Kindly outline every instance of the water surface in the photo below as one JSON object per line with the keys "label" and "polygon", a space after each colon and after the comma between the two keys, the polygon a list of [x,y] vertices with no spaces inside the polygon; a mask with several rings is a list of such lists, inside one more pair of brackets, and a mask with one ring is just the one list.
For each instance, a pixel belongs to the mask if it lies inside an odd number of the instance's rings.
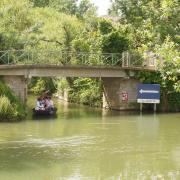
{"label": "water surface", "polygon": [[58,114],[57,118],[44,119],[32,118],[31,112],[28,116],[27,120],[17,123],[0,123],[0,179],[5,180],[56,180],[63,179],[82,180],[86,179],[99,180],[110,179],[114,180],[119,179],[131,180],[156,179],[180,179],[180,113],[172,114],[147,114],[131,113],[109,112],[104,110],[74,105],[69,105],[60,103],[58,106]]}

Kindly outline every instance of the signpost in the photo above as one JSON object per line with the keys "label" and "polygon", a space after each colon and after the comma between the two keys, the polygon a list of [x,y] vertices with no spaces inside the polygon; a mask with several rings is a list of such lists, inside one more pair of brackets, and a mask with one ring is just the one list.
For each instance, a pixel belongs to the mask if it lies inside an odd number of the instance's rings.
{"label": "signpost", "polygon": [[137,90],[138,88],[137,97],[137,102],[140,103],[140,109],[142,112],[142,104],[145,103],[153,103],[154,105],[154,111],[156,111],[156,104],[159,103],[160,103],[160,85],[158,84],[139,84]]}

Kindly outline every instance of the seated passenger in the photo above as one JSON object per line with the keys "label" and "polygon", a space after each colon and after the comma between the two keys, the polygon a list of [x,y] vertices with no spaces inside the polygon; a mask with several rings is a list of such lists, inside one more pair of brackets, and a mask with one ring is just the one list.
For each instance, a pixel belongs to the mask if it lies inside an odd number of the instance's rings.
{"label": "seated passenger", "polygon": [[48,97],[47,98],[45,103],[46,105],[46,109],[53,109],[54,108],[54,104],[50,96]]}
{"label": "seated passenger", "polygon": [[40,98],[37,98],[36,106],[35,110],[45,110],[44,104],[42,100],[42,98],[38,97]]}
{"label": "seated passenger", "polygon": [[51,95],[50,91],[48,90],[44,90],[42,93],[42,98],[46,99],[47,97]]}

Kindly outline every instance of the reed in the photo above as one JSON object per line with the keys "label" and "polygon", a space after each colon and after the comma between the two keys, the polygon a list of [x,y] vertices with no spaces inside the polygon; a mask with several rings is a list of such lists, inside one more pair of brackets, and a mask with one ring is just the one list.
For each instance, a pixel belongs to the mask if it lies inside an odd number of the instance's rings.
{"label": "reed", "polygon": [[0,81],[0,121],[15,121],[20,120],[24,118],[26,114],[25,110],[25,106],[24,105],[21,101],[14,93],[4,82]]}

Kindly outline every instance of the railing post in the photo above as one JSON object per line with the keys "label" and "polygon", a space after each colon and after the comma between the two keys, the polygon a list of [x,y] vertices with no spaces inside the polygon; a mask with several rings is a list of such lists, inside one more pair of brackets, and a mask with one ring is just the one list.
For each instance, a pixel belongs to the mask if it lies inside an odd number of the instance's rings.
{"label": "railing post", "polygon": [[34,63],[34,59],[33,54],[34,51],[33,50],[31,51],[32,55],[31,53],[32,62]]}
{"label": "railing post", "polygon": [[27,64],[29,64],[29,60],[30,62],[29,57],[29,52],[30,54],[29,50],[27,54],[28,58],[27,56],[27,62],[28,60]]}
{"label": "railing post", "polygon": [[123,52],[122,55],[122,67],[125,67],[125,59],[124,61],[125,58],[124,53],[126,52]]}
{"label": "railing post", "polygon": [[122,58],[122,66],[125,67],[129,67],[130,66],[130,62],[129,53],[128,51],[124,52],[123,51]]}
{"label": "railing post", "polygon": [[112,60],[111,66],[115,65],[114,64],[113,53],[111,55],[111,60],[112,58],[111,62]]}
{"label": "railing post", "polygon": [[130,56],[128,50],[127,53],[128,66],[129,68],[131,65]]}
{"label": "railing post", "polygon": [[8,60],[8,66],[9,64],[9,51],[7,52]]}

